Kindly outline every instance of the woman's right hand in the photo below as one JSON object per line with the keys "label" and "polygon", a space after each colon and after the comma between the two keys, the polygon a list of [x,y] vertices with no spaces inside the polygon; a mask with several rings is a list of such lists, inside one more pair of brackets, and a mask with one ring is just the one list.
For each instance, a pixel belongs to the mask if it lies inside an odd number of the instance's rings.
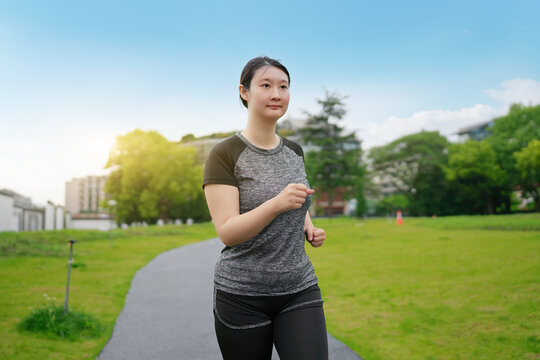
{"label": "woman's right hand", "polygon": [[276,207],[279,213],[300,208],[305,201],[306,196],[314,193],[316,191],[313,189],[309,189],[306,185],[298,183],[294,183],[286,186],[284,190],[274,198],[275,204],[276,202]]}

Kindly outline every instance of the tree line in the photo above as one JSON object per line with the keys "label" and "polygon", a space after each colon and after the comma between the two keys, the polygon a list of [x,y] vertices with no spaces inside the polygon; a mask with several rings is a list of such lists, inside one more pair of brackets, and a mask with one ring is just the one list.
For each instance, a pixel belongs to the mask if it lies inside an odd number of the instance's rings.
{"label": "tree line", "polygon": [[372,168],[372,174],[384,177],[397,189],[396,194],[380,201],[376,205],[376,212],[383,213],[402,208],[411,215],[416,216],[474,214],[499,214],[519,211],[518,204],[522,198],[533,198],[528,210],[540,212],[540,205],[538,196],[540,177],[540,106],[527,107],[517,104],[510,106],[508,114],[493,120],[493,125],[488,130],[490,134],[481,141],[469,140],[463,143],[451,143],[437,131],[428,132],[424,131],[399,138],[384,146],[377,147],[371,150],[369,156]]}
{"label": "tree line", "polygon": [[[346,113],[345,98],[336,93],[327,92],[325,98],[317,101],[320,107],[319,113],[305,113],[307,121],[299,130],[278,130],[282,136],[299,135],[303,146],[311,150],[304,153],[309,184],[318,190],[316,194],[326,194],[331,205],[336,188],[345,189],[345,199],[357,199],[356,215],[370,214],[385,215],[399,209],[412,216],[509,213],[517,210],[517,194],[533,198],[531,211],[540,211],[539,193],[540,171],[540,106],[513,105],[506,116],[494,119],[489,136],[480,141],[469,140],[463,143],[451,143],[437,131],[423,131],[398,138],[387,145],[371,148],[362,161],[361,141],[355,133],[348,133],[339,123]],[[196,222],[210,220],[202,188],[204,160],[188,142],[201,139],[189,134],[177,142],[170,141],[155,131],[143,131],[138,129],[117,138],[105,167],[112,169],[104,188],[107,198],[101,205],[116,215],[117,222],[141,222],[154,223],[159,219],[193,218]],[[390,196],[382,197],[379,185],[382,179],[395,189]],[[233,133],[211,134],[203,138],[223,138]]]}

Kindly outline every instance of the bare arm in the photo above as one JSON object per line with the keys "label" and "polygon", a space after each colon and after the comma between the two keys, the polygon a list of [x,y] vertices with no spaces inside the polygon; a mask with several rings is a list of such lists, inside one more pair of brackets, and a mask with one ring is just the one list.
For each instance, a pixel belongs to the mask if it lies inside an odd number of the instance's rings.
{"label": "bare arm", "polygon": [[305,223],[305,228],[309,226],[312,227],[313,227],[313,225],[309,212],[310,211],[306,212]]}
{"label": "bare arm", "polygon": [[257,234],[276,217],[279,213],[290,210],[300,208],[305,201],[305,197],[309,194],[314,193],[314,190],[308,189],[304,184],[290,184],[279,194],[275,197],[268,200],[256,208],[243,214],[239,214],[239,195],[238,188],[229,185],[217,184],[207,184],[204,189],[209,210],[217,232],[221,240],[225,245],[232,246],[245,242]]}

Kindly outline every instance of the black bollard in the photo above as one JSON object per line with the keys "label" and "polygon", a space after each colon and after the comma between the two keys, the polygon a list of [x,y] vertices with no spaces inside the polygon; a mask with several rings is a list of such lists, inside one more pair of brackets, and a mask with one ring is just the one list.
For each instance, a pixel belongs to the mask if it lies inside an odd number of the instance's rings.
{"label": "black bollard", "polygon": [[73,245],[76,241],[72,239],[69,240],[70,248],[70,254],[68,264],[68,270],[67,281],[65,298],[64,311],[64,315],[67,315],[68,311],[68,304],[69,290],[70,276],[71,268],[73,261],[72,257],[73,251]]}

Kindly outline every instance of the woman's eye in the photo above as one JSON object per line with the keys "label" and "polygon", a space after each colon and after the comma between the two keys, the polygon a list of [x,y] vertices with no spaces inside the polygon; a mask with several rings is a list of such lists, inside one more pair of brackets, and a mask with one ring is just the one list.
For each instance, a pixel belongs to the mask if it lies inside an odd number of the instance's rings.
{"label": "woman's eye", "polygon": [[263,87],[270,87],[270,85],[268,84],[263,84]]}
{"label": "woman's eye", "polygon": [[287,86],[286,85],[282,85],[281,88],[285,90],[286,88],[287,90]]}

